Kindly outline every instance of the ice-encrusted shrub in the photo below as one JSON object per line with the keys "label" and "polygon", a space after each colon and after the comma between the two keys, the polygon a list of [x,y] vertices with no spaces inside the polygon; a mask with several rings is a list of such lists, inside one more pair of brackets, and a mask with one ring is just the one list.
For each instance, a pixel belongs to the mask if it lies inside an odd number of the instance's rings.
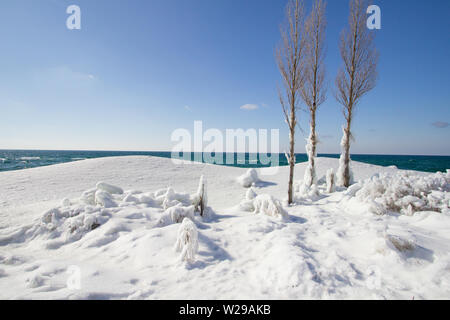
{"label": "ice-encrusted shrub", "polygon": [[256,214],[260,213],[278,218],[283,218],[281,219],[287,218],[287,214],[282,207],[281,203],[276,199],[272,196],[267,194],[262,194],[253,199],[253,203],[254,211],[252,211]]}
{"label": "ice-encrusted shrub", "polygon": [[332,168],[331,168],[327,170],[326,175],[326,192],[329,193],[333,193],[335,190],[335,183],[336,177]]}
{"label": "ice-encrusted shrub", "polygon": [[59,207],[53,208],[45,212],[37,225],[32,230],[28,236],[32,238],[43,236],[48,239],[57,239],[53,242],[49,242],[47,245],[48,248],[56,248],[66,243],[79,240],[85,234],[97,228],[108,221],[110,216],[105,209],[98,207],[74,205],[69,207]]}
{"label": "ice-encrusted shrub", "polygon": [[177,240],[175,245],[175,249],[177,252],[181,252],[180,257],[180,261],[186,261],[190,262],[195,260],[195,256],[198,250],[198,232],[196,227],[193,221],[188,218],[184,218],[179,228],[178,233]]}
{"label": "ice-encrusted shrub", "polygon": [[258,182],[260,181],[256,170],[252,168],[252,169],[247,170],[247,172],[237,178],[238,183],[242,185],[245,188],[250,188],[253,184]]}
{"label": "ice-encrusted shrub", "polygon": [[386,238],[387,245],[394,248],[400,252],[403,252],[410,251],[414,250],[416,246],[415,243],[409,240],[401,238],[401,237],[391,235],[387,235]]}
{"label": "ice-encrusted shrub", "polygon": [[158,221],[157,225],[160,227],[182,222],[184,218],[189,218],[193,220],[194,218],[194,206],[184,207],[180,204],[179,205],[172,207],[168,208],[161,217]]}
{"label": "ice-encrusted shrub", "polygon": [[418,211],[426,211],[449,212],[450,203],[450,172],[448,169],[446,174],[440,172],[433,174],[424,175],[410,172],[398,172],[394,174],[385,173],[380,175],[378,174],[354,186],[360,188],[354,192],[356,199],[371,204],[371,210],[379,214],[383,214],[389,211],[399,212],[403,214],[410,215]]}
{"label": "ice-encrusted shrub", "polygon": [[186,194],[176,193],[173,188],[170,187],[164,190],[166,191],[163,194],[163,190],[160,190],[155,193],[155,202],[159,205],[161,205],[164,210],[165,210],[171,207],[176,206],[179,204],[188,205],[190,204],[190,198],[188,194]]}
{"label": "ice-encrusted shrub", "polygon": [[192,199],[192,203],[194,206],[196,211],[200,213],[200,216],[204,216],[204,214],[208,204],[207,189],[207,182],[206,178],[202,175],[200,178],[198,189],[196,194],[193,195]]}

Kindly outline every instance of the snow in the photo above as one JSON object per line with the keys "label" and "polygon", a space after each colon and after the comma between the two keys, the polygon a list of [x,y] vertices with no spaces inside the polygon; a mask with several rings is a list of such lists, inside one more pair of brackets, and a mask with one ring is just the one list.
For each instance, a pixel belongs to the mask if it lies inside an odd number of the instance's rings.
{"label": "snow", "polygon": [[258,182],[259,182],[258,174],[257,173],[256,169],[248,169],[248,171],[244,174],[238,177],[237,180],[241,185],[242,187],[246,188],[250,188],[250,187]]}
{"label": "snow", "polygon": [[97,190],[102,190],[110,194],[123,194],[123,190],[119,187],[103,182],[99,182],[96,186]]}
{"label": "snow", "polygon": [[[251,176],[246,169],[185,162],[175,164],[169,159],[141,156],[92,159],[43,167],[0,173],[0,298],[5,299],[435,299],[450,299],[450,252],[449,173],[435,174],[407,171],[352,162],[352,169],[356,183],[348,189],[337,187],[335,192],[326,192],[330,169],[337,171],[339,159],[315,158],[318,181],[315,189],[316,197],[298,198],[294,205],[286,206],[288,173],[289,167],[280,167],[275,175],[263,175],[263,170],[255,170],[259,182],[246,189],[238,182],[238,177]],[[194,201],[202,183],[198,181],[201,176],[208,180],[207,206],[215,214],[206,219],[195,211]],[[302,163],[295,166],[295,177],[303,177],[308,163]],[[80,272],[79,287],[72,275]],[[255,204],[260,206],[255,215]],[[179,263],[183,258],[190,263]]]}

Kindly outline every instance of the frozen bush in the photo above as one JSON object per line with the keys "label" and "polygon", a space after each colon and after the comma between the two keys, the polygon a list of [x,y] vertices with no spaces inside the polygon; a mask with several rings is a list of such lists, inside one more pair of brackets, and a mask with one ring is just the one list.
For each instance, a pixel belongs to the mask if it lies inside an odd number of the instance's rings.
{"label": "frozen bush", "polygon": [[185,205],[190,205],[191,203],[189,194],[186,194],[176,193],[173,188],[170,187],[166,189],[165,190],[164,194],[161,190],[155,193],[155,200],[156,204],[161,205],[164,210],[165,210],[171,207],[176,206],[180,204]]}
{"label": "frozen bush", "polygon": [[194,214],[194,206],[184,207],[180,204],[179,205],[172,207],[168,208],[161,217],[158,221],[157,226],[162,227],[173,224],[182,222],[184,218],[189,218],[193,220],[195,215]]}
{"label": "frozen bush", "polygon": [[287,218],[287,214],[282,207],[280,202],[276,199],[270,195],[266,194],[262,194],[257,196],[253,201],[254,211],[255,215],[259,213],[283,219]]}
{"label": "frozen bush", "polygon": [[404,239],[400,237],[391,235],[387,235],[386,238],[387,243],[389,247],[393,247],[400,252],[402,252],[411,251],[415,249],[416,245],[411,241]]}
{"label": "frozen bush", "polygon": [[347,194],[352,196],[355,195],[358,200],[371,204],[372,211],[383,212],[393,211],[407,215],[411,215],[418,211],[428,211],[447,212],[449,207],[450,192],[450,176],[439,172],[434,174],[423,174],[408,172],[398,172],[394,174],[387,173],[379,175],[376,175],[354,186],[359,186],[357,190],[351,194],[349,192],[352,187],[348,189]]}
{"label": "frozen bush", "polygon": [[175,223],[181,223],[185,217],[186,218],[194,219],[194,206],[185,207],[179,206],[175,206],[177,207],[172,207],[167,210],[166,213],[170,214],[171,220]]}
{"label": "frozen bush", "polygon": [[74,205],[69,207],[65,206],[57,207],[44,212],[40,221],[27,233],[27,237],[33,239],[37,237],[43,237],[50,241],[45,244],[48,249],[55,249],[67,243],[79,240],[87,233],[105,223],[110,217],[108,213],[103,208],[81,205]]}
{"label": "frozen bush", "polygon": [[186,261],[191,262],[195,260],[195,256],[198,250],[198,232],[196,227],[192,220],[188,218],[184,218],[179,228],[177,240],[175,245],[175,249],[177,252],[181,252],[180,257],[180,261]]}
{"label": "frozen bush", "polygon": [[207,182],[206,178],[202,175],[200,178],[199,184],[197,192],[192,198],[193,198],[192,203],[195,207],[195,211],[200,212],[200,215],[203,216],[207,207],[208,202],[207,191]]}
{"label": "frozen bush", "polygon": [[97,190],[101,190],[105,191],[110,194],[122,194],[124,193],[122,189],[120,187],[114,186],[110,184],[103,182],[98,182],[96,186]]}
{"label": "frozen bush", "polygon": [[237,180],[244,188],[250,188],[253,184],[258,182],[260,181],[256,170],[252,168],[253,169],[250,169],[244,174],[238,177]]}
{"label": "frozen bush", "polygon": [[331,168],[327,170],[326,177],[326,186],[327,184],[326,191],[328,193],[333,193],[335,190],[335,182],[336,176],[335,178],[334,170]]}

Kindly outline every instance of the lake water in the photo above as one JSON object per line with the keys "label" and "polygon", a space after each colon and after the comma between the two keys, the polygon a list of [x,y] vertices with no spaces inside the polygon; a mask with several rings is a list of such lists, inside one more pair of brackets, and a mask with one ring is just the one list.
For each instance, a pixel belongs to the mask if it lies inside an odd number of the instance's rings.
{"label": "lake water", "polygon": [[[122,151],[57,151],[35,150],[0,150],[0,171],[20,170],[23,169],[50,165],[87,159],[116,156],[121,156],[144,155],[171,158],[171,152],[144,152]],[[356,154],[351,156],[352,160],[382,166],[390,166],[394,165],[401,169],[406,169],[430,172],[445,171],[450,168],[450,156],[427,156],[405,155],[364,155]],[[259,158],[255,158],[248,154],[233,154],[234,160],[232,166],[243,167],[264,167]],[[297,163],[308,161],[306,154],[297,154],[296,159]],[[287,161],[283,153],[278,155],[280,165],[287,165]],[[324,157],[339,158],[339,154],[319,154],[319,157]],[[190,159],[195,160],[193,153]]]}

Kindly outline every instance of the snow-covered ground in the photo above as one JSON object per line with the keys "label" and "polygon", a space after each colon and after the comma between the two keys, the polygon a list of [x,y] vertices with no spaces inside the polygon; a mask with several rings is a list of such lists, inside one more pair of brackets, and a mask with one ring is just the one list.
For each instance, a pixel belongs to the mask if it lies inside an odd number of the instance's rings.
{"label": "snow-covered ground", "polygon": [[[298,196],[296,206],[286,207],[288,167],[281,167],[276,175],[263,176],[257,169],[259,179],[251,191],[242,186],[242,182],[255,177],[245,169],[194,163],[174,164],[170,159],[140,156],[94,159],[24,170],[0,173],[0,299],[450,299],[450,231],[449,192],[450,174],[409,173],[400,170],[353,162],[352,167],[357,185],[346,190],[340,189],[330,194],[325,191],[325,174],[330,167],[336,172],[338,159],[317,158],[318,195]],[[191,216],[191,201],[196,193],[201,175],[206,178],[209,212],[206,218],[195,215],[196,234],[192,224],[172,223],[181,215]],[[180,236],[198,239],[198,250],[193,261],[184,263],[175,247],[179,245]],[[302,179],[307,163],[296,165],[295,179]],[[120,187],[123,192],[97,182],[103,182]],[[195,253],[193,245],[187,255]],[[278,211],[274,216],[263,214]]]}

